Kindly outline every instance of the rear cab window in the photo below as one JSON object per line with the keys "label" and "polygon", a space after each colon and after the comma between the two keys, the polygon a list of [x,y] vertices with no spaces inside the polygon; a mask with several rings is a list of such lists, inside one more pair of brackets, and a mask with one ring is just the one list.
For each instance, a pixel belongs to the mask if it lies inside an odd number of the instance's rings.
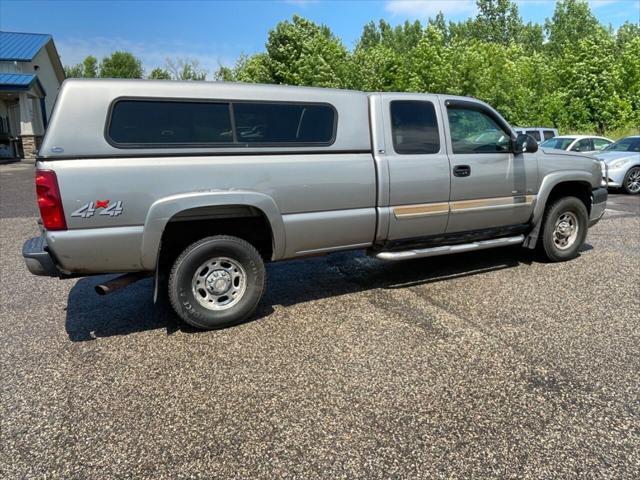
{"label": "rear cab window", "polygon": [[395,100],[390,103],[391,126],[394,150],[397,154],[434,154],[440,152],[440,140],[435,107],[432,102],[420,100]]}
{"label": "rear cab window", "polygon": [[526,134],[531,136],[538,142],[542,141],[541,140],[541,136],[540,131],[536,130],[528,130],[527,129]]}
{"label": "rear cab window", "polygon": [[109,143],[118,148],[199,147],[303,145],[331,145],[335,140],[337,121],[337,113],[334,107],[328,104],[273,102],[170,100],[121,99],[113,103],[107,123],[106,136]]}

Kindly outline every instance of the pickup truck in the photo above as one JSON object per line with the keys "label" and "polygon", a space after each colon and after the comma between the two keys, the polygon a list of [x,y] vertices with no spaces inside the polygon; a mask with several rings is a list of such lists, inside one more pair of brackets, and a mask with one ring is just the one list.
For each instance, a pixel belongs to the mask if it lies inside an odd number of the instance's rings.
{"label": "pickup truck", "polygon": [[63,85],[36,163],[36,193],[41,216],[41,235],[26,241],[22,254],[31,273],[62,278],[109,273],[124,274],[95,288],[105,294],[145,276],[159,278],[166,278],[171,305],[185,322],[205,330],[242,322],[253,313],[265,289],[265,263],[359,248],[381,260],[394,261],[513,245],[537,248],[552,262],[576,258],[588,231],[604,214],[607,196],[600,163],[593,158],[567,152],[539,150],[535,139],[518,133],[492,108],[479,100],[449,95],[406,93],[371,93],[330,89],[225,83],[124,80],[67,80]]}

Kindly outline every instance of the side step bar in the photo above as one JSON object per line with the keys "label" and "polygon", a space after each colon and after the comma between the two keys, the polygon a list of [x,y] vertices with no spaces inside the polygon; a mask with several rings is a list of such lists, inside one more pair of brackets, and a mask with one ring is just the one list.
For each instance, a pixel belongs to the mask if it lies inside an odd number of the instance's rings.
{"label": "side step bar", "polygon": [[389,261],[395,261],[436,256],[473,251],[498,247],[522,244],[525,238],[523,234],[516,236],[480,241],[464,244],[428,248],[399,251],[383,251],[373,255],[379,259]]}

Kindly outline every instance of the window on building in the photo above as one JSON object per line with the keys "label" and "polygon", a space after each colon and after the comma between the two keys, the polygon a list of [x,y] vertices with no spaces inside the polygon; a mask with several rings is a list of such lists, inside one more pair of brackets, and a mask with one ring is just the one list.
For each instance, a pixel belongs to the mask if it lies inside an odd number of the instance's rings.
{"label": "window on building", "polygon": [[395,152],[399,154],[433,154],[440,151],[440,141],[436,113],[433,103],[425,101],[401,100],[403,101],[392,101],[390,106],[393,143]]}

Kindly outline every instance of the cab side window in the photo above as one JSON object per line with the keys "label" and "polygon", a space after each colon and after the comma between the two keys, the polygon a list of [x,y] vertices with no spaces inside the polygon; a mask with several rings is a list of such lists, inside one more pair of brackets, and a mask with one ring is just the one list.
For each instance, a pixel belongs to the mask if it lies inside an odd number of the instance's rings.
{"label": "cab side window", "polygon": [[571,151],[580,152],[592,151],[594,149],[591,145],[591,140],[589,139],[583,139],[576,142],[576,143],[571,149]]}
{"label": "cab side window", "polygon": [[481,111],[467,108],[449,107],[447,111],[450,126],[453,154],[482,153],[505,153],[511,151],[511,137],[495,120],[485,113]]}
{"label": "cab side window", "polygon": [[424,101],[392,101],[390,105],[391,123],[394,151],[399,154],[434,154],[440,152],[440,141],[435,107],[432,102]]}
{"label": "cab side window", "polygon": [[547,140],[551,138],[555,137],[555,133],[553,131],[545,130],[543,132],[544,140]]}

